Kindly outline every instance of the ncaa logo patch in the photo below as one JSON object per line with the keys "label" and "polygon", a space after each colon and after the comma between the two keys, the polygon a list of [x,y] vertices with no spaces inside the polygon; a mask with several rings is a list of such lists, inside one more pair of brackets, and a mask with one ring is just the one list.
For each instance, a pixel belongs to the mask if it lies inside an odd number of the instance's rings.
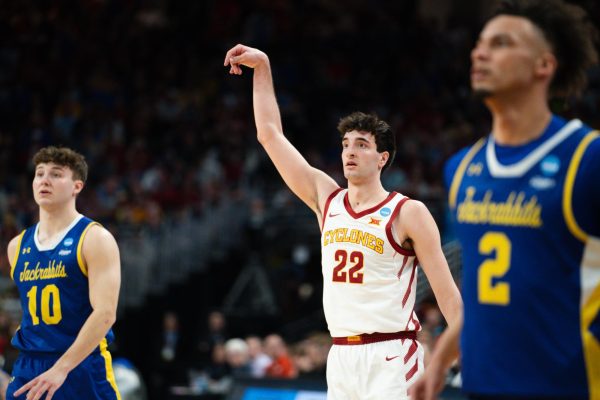
{"label": "ncaa logo patch", "polygon": [[385,207],[380,210],[380,215],[384,217],[386,217],[390,215],[391,213],[391,209],[387,207]]}
{"label": "ncaa logo patch", "polygon": [[559,171],[560,167],[560,161],[558,157],[554,155],[548,155],[542,160],[540,164],[540,168],[542,172],[545,176],[551,176],[555,174]]}
{"label": "ncaa logo patch", "polygon": [[73,240],[72,238],[66,238],[63,243],[63,245],[67,247],[72,245],[74,241]]}

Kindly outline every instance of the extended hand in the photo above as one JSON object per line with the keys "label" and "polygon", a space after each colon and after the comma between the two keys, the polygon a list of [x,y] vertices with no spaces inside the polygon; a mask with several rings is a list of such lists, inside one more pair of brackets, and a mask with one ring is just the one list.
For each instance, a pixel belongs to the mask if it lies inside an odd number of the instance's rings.
{"label": "extended hand", "polygon": [[230,65],[230,74],[242,75],[241,65],[243,65],[253,69],[264,63],[268,63],[268,58],[266,54],[260,50],[239,44],[227,51],[224,62],[224,66]]}
{"label": "extended hand", "polygon": [[46,400],[51,400],[54,394],[64,382],[68,373],[61,370],[55,366],[24,385],[16,391],[13,396],[17,397],[26,392],[27,392],[26,400],[39,400],[47,392]]}

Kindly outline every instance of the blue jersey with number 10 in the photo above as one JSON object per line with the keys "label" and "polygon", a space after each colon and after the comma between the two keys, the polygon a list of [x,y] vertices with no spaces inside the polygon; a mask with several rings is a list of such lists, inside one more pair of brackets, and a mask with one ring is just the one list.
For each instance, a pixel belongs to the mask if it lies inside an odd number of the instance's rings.
{"label": "blue jersey with number 10", "polygon": [[465,308],[462,348],[463,386],[467,393],[494,395],[600,399],[600,140],[597,134],[577,120],[566,121],[554,115],[551,122],[540,138],[521,146],[499,146],[491,135],[453,157],[446,166],[446,182],[449,187],[449,203],[455,232],[463,248],[463,275],[462,290]]}
{"label": "blue jersey with number 10", "polygon": [[[14,266],[11,271],[11,276],[15,282],[19,291],[23,313],[21,324],[12,340],[12,344],[22,352],[63,353],[71,346],[92,310],[89,298],[89,288],[86,268],[81,255],[83,240],[88,229],[96,223],[86,217],[79,217],[72,225],[58,245],[51,249],[40,251],[35,240],[36,226],[27,229],[21,233],[15,256]],[[112,331],[109,331],[102,344],[105,348],[113,339]]]}

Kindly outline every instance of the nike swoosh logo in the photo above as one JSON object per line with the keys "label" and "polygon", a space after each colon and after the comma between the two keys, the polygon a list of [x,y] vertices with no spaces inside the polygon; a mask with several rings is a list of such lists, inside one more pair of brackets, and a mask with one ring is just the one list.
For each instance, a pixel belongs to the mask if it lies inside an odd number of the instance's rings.
{"label": "nike swoosh logo", "polygon": [[341,214],[339,213],[335,214],[329,213],[329,217],[335,217],[339,215]]}
{"label": "nike swoosh logo", "polygon": [[399,357],[400,356],[396,356],[390,357],[386,356],[386,361],[390,361],[394,359]]}

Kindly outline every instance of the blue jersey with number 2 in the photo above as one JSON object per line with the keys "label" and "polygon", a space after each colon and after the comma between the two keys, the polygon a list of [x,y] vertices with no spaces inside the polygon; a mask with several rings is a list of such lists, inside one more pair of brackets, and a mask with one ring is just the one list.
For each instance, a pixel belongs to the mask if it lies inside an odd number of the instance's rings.
{"label": "blue jersey with number 2", "polygon": [[464,391],[476,394],[551,397],[574,399],[600,398],[600,141],[597,133],[577,120],[567,121],[554,115],[549,125],[540,137],[522,146],[502,146],[495,143],[491,135],[455,155],[447,164],[445,173],[454,231],[463,248],[463,274],[462,291],[466,308],[461,344]]}

